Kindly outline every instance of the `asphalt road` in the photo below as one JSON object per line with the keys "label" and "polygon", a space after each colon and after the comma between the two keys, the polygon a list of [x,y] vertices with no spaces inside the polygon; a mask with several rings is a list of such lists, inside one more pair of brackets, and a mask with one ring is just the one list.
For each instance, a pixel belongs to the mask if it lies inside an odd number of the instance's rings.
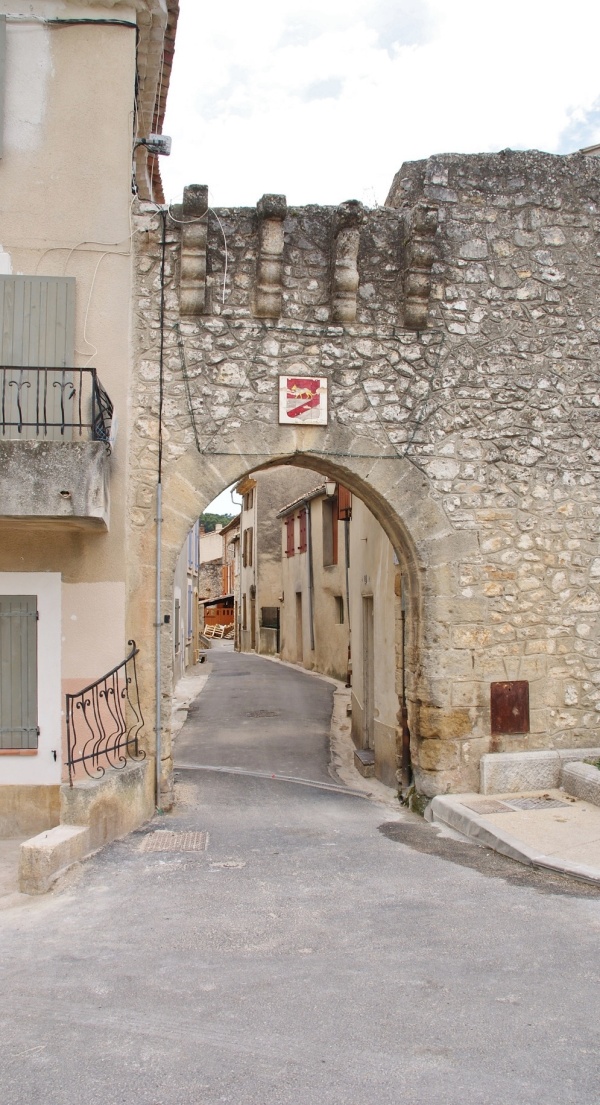
{"label": "asphalt road", "polygon": [[[218,1105],[399,1105],[598,1105],[600,899],[594,889],[539,874],[470,845],[442,838],[420,819],[361,798],[273,778],[203,771],[199,765],[227,765],[251,771],[267,763],[274,773],[327,780],[324,727],[331,690],[330,684],[254,657],[216,658],[206,687],[178,740],[178,760],[196,765],[179,771],[177,809],[92,859],[56,893],[0,915],[1,995],[0,1100],[16,1105]],[[144,851],[156,829],[209,833],[206,851]],[[260,690],[261,706],[251,702],[241,683]],[[248,717],[249,712],[281,710],[277,717]]]}

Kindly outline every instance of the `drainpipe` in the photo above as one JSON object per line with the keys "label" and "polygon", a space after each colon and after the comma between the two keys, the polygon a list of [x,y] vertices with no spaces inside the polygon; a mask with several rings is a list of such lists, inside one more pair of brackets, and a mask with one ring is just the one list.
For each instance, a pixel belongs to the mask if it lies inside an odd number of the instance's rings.
{"label": "drainpipe", "polygon": [[405,655],[406,643],[406,602],[405,577],[401,575],[401,619],[402,641],[402,687],[401,710],[401,730],[402,734],[401,751],[401,783],[404,791],[412,784],[412,774],[410,748],[410,732],[408,724],[408,716],[406,694],[406,659]]}
{"label": "drainpipe", "polygon": [[307,524],[308,565],[309,601],[309,617],[310,637],[311,651],[314,651],[315,647],[314,620],[314,583],[313,560],[312,534],[311,515],[311,502],[305,504],[305,509]]}
{"label": "drainpipe", "polygon": [[161,712],[161,635],[162,621],[161,606],[162,602],[161,587],[162,555],[162,426],[164,391],[164,338],[166,231],[166,210],[161,208],[160,213],[162,222],[160,284],[160,332],[159,377],[158,444],[158,460],[156,502],[156,593],[155,628],[156,632],[155,645],[155,708],[156,806],[157,810],[161,810],[162,719]]}
{"label": "drainpipe", "polygon": [[156,634],[155,653],[156,657],[155,676],[155,721],[156,743],[156,808],[160,811],[161,785],[162,724],[161,713],[161,630],[162,626],[161,615],[161,580],[162,558],[161,548],[162,530],[162,482],[157,482],[156,507]]}
{"label": "drainpipe", "polygon": [[351,634],[350,599],[349,571],[350,563],[350,518],[347,510],[344,522],[345,568],[346,598],[346,609],[348,625],[348,649],[347,670],[346,687],[350,687],[352,683],[351,679],[352,667]]}

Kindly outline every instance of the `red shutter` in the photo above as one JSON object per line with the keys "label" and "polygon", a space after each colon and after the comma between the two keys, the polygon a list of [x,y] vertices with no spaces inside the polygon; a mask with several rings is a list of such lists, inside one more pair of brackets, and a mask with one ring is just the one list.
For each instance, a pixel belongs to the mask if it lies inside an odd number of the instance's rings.
{"label": "red shutter", "polygon": [[295,552],[294,536],[295,520],[293,516],[292,516],[285,519],[286,533],[286,555],[290,557],[294,556]]}
{"label": "red shutter", "polygon": [[351,517],[352,503],[352,497],[350,492],[346,488],[341,485],[338,485],[338,516],[341,521]]}
{"label": "red shutter", "polygon": [[302,553],[307,551],[307,523],[306,510],[303,509],[298,515],[299,521],[299,540],[298,551]]}
{"label": "red shutter", "polygon": [[338,494],[336,489],[336,494],[332,501],[332,564],[338,565],[338,525],[339,517]]}

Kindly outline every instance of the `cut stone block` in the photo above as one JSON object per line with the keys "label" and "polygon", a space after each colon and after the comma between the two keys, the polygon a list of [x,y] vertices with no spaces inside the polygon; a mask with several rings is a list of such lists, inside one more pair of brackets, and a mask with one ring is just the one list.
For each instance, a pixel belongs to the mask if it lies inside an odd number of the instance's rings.
{"label": "cut stone block", "polygon": [[361,749],[357,749],[354,753],[354,766],[364,778],[372,778],[375,774],[375,759],[373,750]]}
{"label": "cut stone block", "polygon": [[595,765],[579,762],[572,762],[563,766],[561,774],[561,785],[567,793],[585,801],[600,806],[600,771]]}
{"label": "cut stone block", "polygon": [[480,763],[480,787],[483,794],[516,793],[555,788],[561,786],[561,774],[564,763],[600,757],[600,749],[590,749],[576,748],[572,749],[512,753],[489,753],[482,756]]}
{"label": "cut stone block", "polygon": [[75,826],[59,825],[24,842],[20,849],[19,876],[19,887],[22,893],[39,894],[47,892],[58,875],[83,858],[90,850],[90,840],[89,829],[84,826]]}

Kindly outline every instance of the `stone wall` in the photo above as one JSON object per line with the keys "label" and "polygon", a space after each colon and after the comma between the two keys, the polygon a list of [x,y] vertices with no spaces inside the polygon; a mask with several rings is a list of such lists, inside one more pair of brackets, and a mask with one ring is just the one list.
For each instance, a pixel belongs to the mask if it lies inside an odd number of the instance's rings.
{"label": "stone wall", "polygon": [[[165,219],[163,462],[165,530],[165,588],[189,523],[226,484],[254,469],[277,462],[310,467],[340,481],[365,501],[395,546],[407,595],[409,717],[418,785],[425,794],[478,787],[478,763],[482,752],[595,745],[600,714],[598,500],[598,255],[600,160],[508,151],[497,155],[447,155],[402,167],[394,182],[386,208],[367,212],[357,204],[287,210],[282,197],[264,197],[257,209],[206,210],[205,192],[197,187]],[[153,501],[156,471],[161,295],[161,217],[144,207],[136,217],[139,280],[138,377],[134,384],[134,473],[131,484],[132,562],[132,628],[152,624],[147,595],[152,568]],[[329,377],[329,426],[297,429],[277,424],[277,376],[286,372]],[[518,736],[490,736],[490,682],[518,679],[530,681],[531,732]],[[183,248],[185,294],[180,307],[178,283]]]}

